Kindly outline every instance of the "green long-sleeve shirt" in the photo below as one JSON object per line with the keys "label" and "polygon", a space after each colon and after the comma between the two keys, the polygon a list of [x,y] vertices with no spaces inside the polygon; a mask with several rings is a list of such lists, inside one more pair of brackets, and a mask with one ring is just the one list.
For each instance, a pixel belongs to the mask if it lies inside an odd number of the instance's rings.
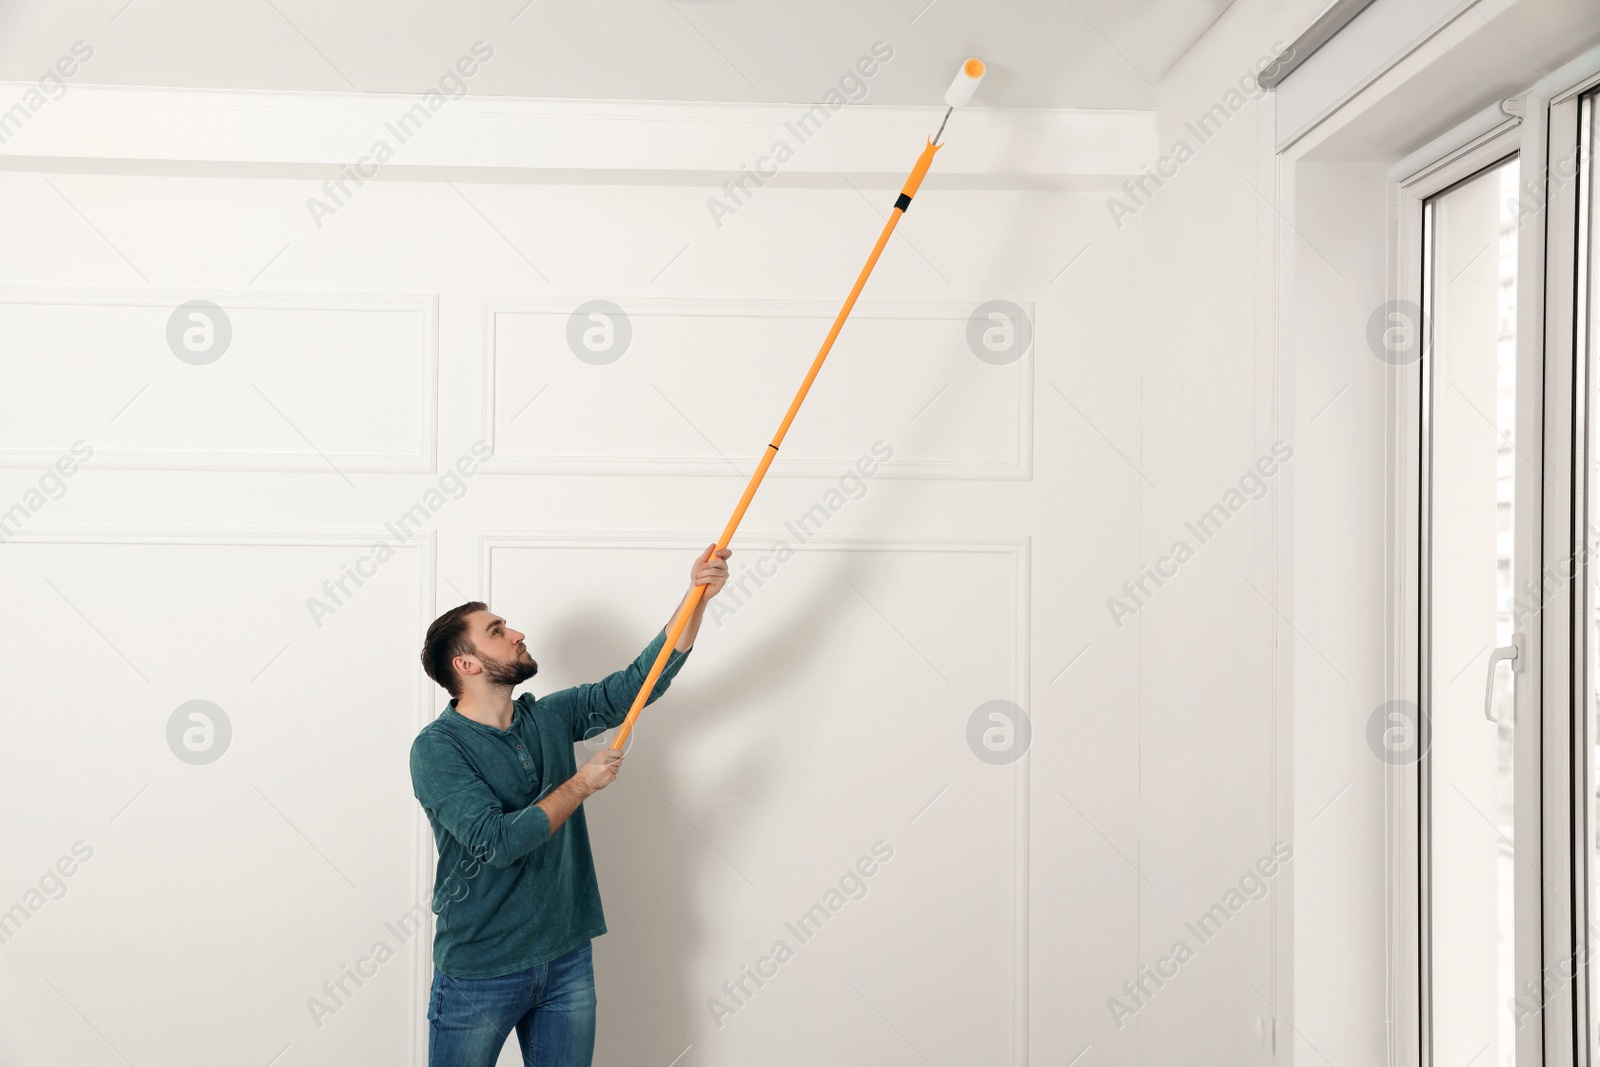
{"label": "green long-sleeve shirt", "polygon": [[[439,853],[432,907],[437,916],[434,961],[441,973],[461,979],[505,975],[549,961],[606,930],[582,805],[552,834],[547,816],[535,803],[577,772],[574,744],[621,723],[666,639],[663,629],[630,666],[601,680],[558,691],[538,700],[526,692],[515,700],[511,728],[503,731],[460,715],[453,700],[414,740],[409,757],[414,790],[431,823]],[[652,703],[666,690],[688,653],[673,651],[649,698]]]}

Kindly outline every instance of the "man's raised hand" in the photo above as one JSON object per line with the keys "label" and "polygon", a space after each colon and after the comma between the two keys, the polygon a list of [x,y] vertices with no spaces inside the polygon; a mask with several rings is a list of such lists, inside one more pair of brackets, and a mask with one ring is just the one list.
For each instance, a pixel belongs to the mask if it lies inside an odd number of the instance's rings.
{"label": "man's raised hand", "polygon": [[706,585],[703,600],[708,600],[719,592],[729,577],[729,568],[727,560],[731,555],[731,549],[726,548],[717,550],[714,541],[697,558],[691,569],[691,586]]}

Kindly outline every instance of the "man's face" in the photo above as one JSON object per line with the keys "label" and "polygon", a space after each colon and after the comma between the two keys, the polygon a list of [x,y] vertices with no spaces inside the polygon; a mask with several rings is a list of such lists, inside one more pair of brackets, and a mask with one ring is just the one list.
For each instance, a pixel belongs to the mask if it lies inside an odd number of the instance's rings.
{"label": "man's face", "polygon": [[482,679],[494,685],[515,686],[537,674],[537,664],[528,652],[524,641],[525,635],[510,628],[502,618],[484,610],[473,615],[469,631],[472,642],[477,652],[475,657],[482,666]]}

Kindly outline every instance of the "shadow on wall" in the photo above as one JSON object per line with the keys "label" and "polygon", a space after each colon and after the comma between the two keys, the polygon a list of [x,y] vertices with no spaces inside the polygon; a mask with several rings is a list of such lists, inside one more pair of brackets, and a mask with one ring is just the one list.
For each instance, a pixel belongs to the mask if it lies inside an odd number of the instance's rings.
{"label": "shadow on wall", "polygon": [[[705,1041],[711,1022],[706,999],[721,993],[696,965],[716,938],[706,924],[705,887],[730,882],[753,896],[757,913],[770,911],[773,924],[783,913],[764,890],[746,885],[745,875],[760,885],[760,874],[740,855],[738,843],[758,837],[762,812],[778,802],[783,765],[765,738],[777,734],[757,721],[741,734],[752,739],[715,780],[697,779],[694,791],[719,798],[715,815],[689,805],[681,773],[698,738],[774,706],[763,697],[819,666],[824,634],[839,621],[843,581],[860,562],[838,552],[796,610],[734,661],[716,651],[715,628],[704,626],[695,651],[667,694],[642,713],[623,772],[615,783],[586,806],[609,933],[594,943],[599,1010],[595,1067],[634,1067],[641,1063],[669,1064],[692,1043],[695,1051],[683,1061],[702,1065],[732,1062],[731,1053]],[[608,612],[584,610],[557,621],[537,658],[561,663],[567,676],[595,680],[631,661],[647,638]],[[520,1065],[513,1038],[499,1062]],[[594,750],[579,745],[579,760]]]}

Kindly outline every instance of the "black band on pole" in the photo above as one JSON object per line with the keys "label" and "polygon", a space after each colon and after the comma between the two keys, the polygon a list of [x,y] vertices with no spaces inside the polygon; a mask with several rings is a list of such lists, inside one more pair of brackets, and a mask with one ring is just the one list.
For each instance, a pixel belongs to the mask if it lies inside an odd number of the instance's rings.
{"label": "black band on pole", "polygon": [[775,451],[779,450],[775,444],[769,443],[768,447]]}
{"label": "black band on pole", "polygon": [[894,207],[903,213],[907,210],[911,203],[912,198],[902,192],[897,198],[895,202]]}

